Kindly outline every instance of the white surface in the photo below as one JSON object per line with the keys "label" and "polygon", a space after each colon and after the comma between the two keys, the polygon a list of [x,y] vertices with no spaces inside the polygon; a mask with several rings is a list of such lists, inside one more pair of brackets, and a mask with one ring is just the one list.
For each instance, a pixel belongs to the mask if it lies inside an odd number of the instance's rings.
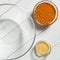
{"label": "white surface", "polygon": [[[47,40],[51,45],[52,46],[57,42],[59,42],[60,40],[60,19],[58,19],[57,20],[55,23],[48,27],[42,27],[37,24],[36,25],[36,34],[37,34],[35,43],[41,40]],[[22,7],[31,15],[34,7],[36,3],[40,1],[41,0],[21,0],[21,2],[17,5],[20,7]],[[60,59],[59,55],[60,57],[60,52],[59,54],[60,50],[60,45],[58,45],[52,49],[51,53],[47,58],[46,60],[59,60]],[[17,59],[18,60],[34,60],[32,57],[31,53],[32,49],[26,54],[26,55],[21,58]],[[60,0],[50,0],[55,3],[58,9],[58,18],[60,17],[60,10],[59,12],[60,8]],[[15,2],[16,0],[13,1]],[[0,0],[1,1],[3,0]],[[5,1],[6,0],[4,0],[4,1]],[[1,2],[0,1],[0,3],[1,3]]]}

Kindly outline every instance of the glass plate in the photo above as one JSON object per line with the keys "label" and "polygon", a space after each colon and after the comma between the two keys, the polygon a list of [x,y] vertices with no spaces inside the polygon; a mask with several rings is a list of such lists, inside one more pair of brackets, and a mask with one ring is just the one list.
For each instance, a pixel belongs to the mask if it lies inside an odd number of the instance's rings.
{"label": "glass plate", "polygon": [[[6,4],[2,6],[1,4],[0,9],[0,13],[1,11],[0,17],[0,59],[16,59],[21,57],[25,55],[31,48],[35,40],[35,34],[36,36],[35,32],[36,33],[35,31],[35,27],[34,22],[32,18],[29,14],[27,14],[23,8],[19,8],[19,7],[12,4],[8,5],[10,4]],[[7,9],[11,7],[12,5],[12,7],[9,11],[5,12],[7,10],[9,10]],[[3,13],[4,13],[3,15],[2,13]],[[2,15],[1,17],[1,13]]]}

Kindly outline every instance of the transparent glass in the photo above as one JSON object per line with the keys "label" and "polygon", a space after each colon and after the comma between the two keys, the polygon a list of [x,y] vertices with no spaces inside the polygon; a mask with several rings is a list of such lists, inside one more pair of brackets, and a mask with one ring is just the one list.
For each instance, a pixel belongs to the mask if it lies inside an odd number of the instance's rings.
{"label": "transparent glass", "polygon": [[[45,60],[47,57],[51,52],[51,45],[46,41],[40,40],[42,41],[40,41],[35,45],[33,49],[32,54],[33,59],[38,60]],[[44,45],[45,42],[48,46],[48,50],[46,54],[42,54],[38,53],[38,49],[36,52],[36,46],[39,44],[40,45],[40,43],[44,43],[42,44]],[[37,47],[39,49],[41,47],[40,51],[42,49],[44,49],[44,47],[41,45],[40,47]],[[45,46],[45,50],[43,52],[46,50],[46,46]]]}
{"label": "transparent glass", "polygon": [[[13,59],[17,59],[25,55],[31,48],[35,40],[35,34],[36,36],[35,32],[36,33],[35,31],[35,27],[34,22],[31,16],[28,14],[27,13],[23,8],[19,8],[19,7],[12,4],[5,4],[2,6],[1,4],[0,9],[0,13],[1,11],[0,16],[0,59],[7,59],[8,60]],[[8,9],[8,8],[12,7],[11,6],[13,7],[9,10]]]}

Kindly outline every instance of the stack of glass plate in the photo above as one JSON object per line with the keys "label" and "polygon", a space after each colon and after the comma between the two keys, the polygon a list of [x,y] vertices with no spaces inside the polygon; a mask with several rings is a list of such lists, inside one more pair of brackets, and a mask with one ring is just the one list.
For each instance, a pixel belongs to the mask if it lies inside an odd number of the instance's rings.
{"label": "stack of glass plate", "polygon": [[[25,55],[31,48],[33,44],[35,39],[35,34],[36,36],[35,31],[35,27],[34,22],[31,16],[28,15],[30,14],[27,14],[23,8],[20,8],[12,4],[3,4],[5,5],[0,5],[0,59],[8,59],[6,60],[12,59],[16,59],[21,57]],[[8,9],[11,7],[11,8],[9,11]]]}

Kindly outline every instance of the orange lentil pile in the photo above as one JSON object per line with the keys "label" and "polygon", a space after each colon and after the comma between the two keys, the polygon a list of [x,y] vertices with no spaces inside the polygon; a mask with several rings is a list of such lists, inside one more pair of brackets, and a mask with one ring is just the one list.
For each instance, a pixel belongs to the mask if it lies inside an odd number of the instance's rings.
{"label": "orange lentil pile", "polygon": [[39,23],[43,25],[49,25],[54,19],[56,15],[56,11],[54,7],[54,6],[49,3],[44,2],[40,4],[39,4],[35,7],[34,12],[33,12],[35,20]]}

